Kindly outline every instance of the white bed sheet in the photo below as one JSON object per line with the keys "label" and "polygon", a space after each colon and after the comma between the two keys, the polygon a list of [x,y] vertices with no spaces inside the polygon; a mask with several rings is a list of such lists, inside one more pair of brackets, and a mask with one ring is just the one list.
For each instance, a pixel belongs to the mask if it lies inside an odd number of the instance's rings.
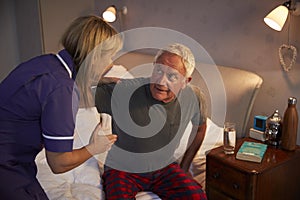
{"label": "white bed sheet", "polygon": [[[104,199],[104,193],[102,189],[101,178],[101,173],[102,169],[99,168],[98,161],[93,157],[78,167],[68,172],[61,174],[53,174],[50,169],[46,161],[44,150],[37,155],[36,160],[38,171],[37,177],[49,198],[51,200],[100,200]],[[203,187],[205,190],[205,156],[209,151],[209,150],[218,146],[222,145],[222,128],[215,125],[209,118],[207,121],[207,131],[202,145],[193,161],[191,168],[191,171],[194,177]],[[85,135],[75,135],[75,139],[74,144],[79,147],[89,140],[81,138],[85,137],[89,137],[91,132],[88,132],[87,129],[94,129],[94,125],[97,119],[98,115],[96,108],[86,110],[80,110],[78,115],[86,119],[77,124],[84,123]],[[140,192],[137,196],[137,200],[150,200],[159,199],[158,196],[150,192]],[[181,142],[178,151],[186,149],[187,135],[186,133]],[[95,117],[95,121],[91,119]],[[75,134],[79,134],[77,131]],[[86,127],[90,126],[90,128]]]}

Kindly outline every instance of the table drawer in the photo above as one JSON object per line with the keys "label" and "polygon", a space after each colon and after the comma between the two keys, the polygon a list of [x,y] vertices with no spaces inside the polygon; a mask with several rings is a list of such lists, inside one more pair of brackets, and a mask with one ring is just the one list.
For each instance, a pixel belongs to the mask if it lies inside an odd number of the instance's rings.
{"label": "table drawer", "polygon": [[215,159],[213,159],[208,160],[208,161],[206,177],[207,187],[216,189],[221,192],[222,192],[231,197],[237,199],[244,199],[246,194],[247,194],[247,174],[245,174],[232,168],[225,165],[214,160]]}

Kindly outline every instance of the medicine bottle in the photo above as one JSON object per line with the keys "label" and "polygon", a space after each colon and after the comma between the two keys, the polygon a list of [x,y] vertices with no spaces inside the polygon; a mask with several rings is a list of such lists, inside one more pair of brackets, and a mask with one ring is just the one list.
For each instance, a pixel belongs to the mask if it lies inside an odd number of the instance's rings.
{"label": "medicine bottle", "polygon": [[291,151],[295,150],[296,146],[297,137],[298,119],[298,115],[296,106],[297,100],[296,98],[292,97],[291,96],[288,100],[288,106],[284,114],[282,130],[282,136],[281,147],[285,150]]}

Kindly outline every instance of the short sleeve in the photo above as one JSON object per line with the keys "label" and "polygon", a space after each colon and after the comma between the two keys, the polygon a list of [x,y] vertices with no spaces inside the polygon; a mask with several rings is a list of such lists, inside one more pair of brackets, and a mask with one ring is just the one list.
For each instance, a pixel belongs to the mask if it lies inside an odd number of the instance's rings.
{"label": "short sleeve", "polygon": [[[102,83],[100,82],[97,87],[95,97],[95,102],[97,109],[99,113],[107,113],[111,115],[112,115],[111,107],[112,103],[110,102],[116,100],[116,98],[123,97],[123,93],[126,93],[138,88],[149,83],[151,79],[147,78],[136,78],[134,79],[121,79],[116,83]],[[116,95],[113,96],[113,92],[115,88],[116,87],[118,87]]]}
{"label": "short sleeve", "polygon": [[48,151],[59,152],[63,152],[72,151],[73,145],[73,138],[75,126],[75,117],[78,110],[78,93],[75,89],[73,93],[73,87],[61,86],[53,91],[47,99],[43,107],[41,122],[43,134],[44,143],[45,147]]}

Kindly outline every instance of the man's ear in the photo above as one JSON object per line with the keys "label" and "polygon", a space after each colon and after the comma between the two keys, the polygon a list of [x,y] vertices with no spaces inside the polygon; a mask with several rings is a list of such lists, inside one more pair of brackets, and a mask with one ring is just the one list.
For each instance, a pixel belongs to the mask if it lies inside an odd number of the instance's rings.
{"label": "man's ear", "polygon": [[190,83],[192,79],[192,77],[188,77],[187,79],[186,77],[186,84]]}
{"label": "man's ear", "polygon": [[183,84],[182,89],[184,89],[188,83],[190,83],[192,79],[192,77],[189,77],[185,79],[185,84]]}

